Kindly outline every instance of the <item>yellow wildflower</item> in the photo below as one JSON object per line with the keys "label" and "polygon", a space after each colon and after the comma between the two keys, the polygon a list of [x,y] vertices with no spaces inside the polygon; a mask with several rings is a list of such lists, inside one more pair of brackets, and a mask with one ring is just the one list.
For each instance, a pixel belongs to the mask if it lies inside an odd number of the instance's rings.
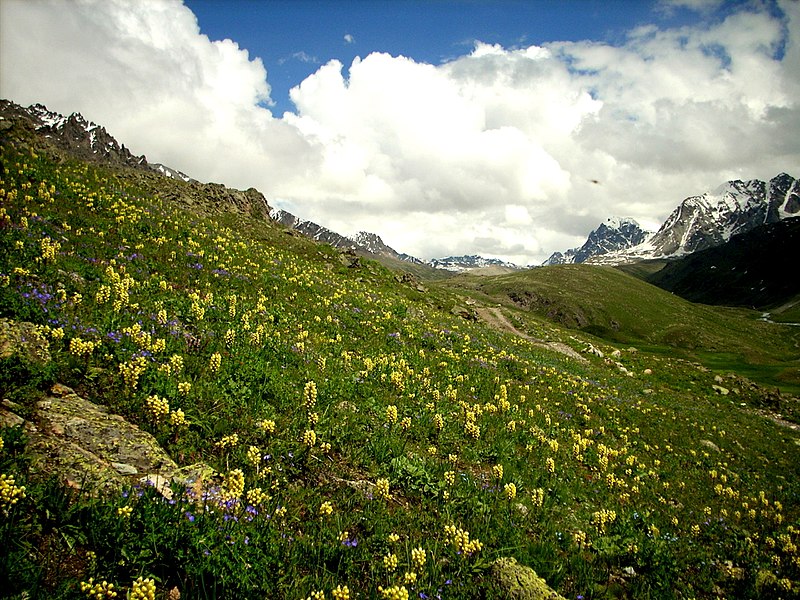
{"label": "yellow wildflower", "polygon": [[513,500],[516,496],[517,491],[516,487],[514,483],[508,483],[504,485],[504,491],[506,496],[508,500]]}
{"label": "yellow wildflower", "polygon": [[413,565],[418,569],[422,569],[426,561],[426,552],[422,547],[412,548],[411,556]]}
{"label": "yellow wildflower", "polygon": [[302,439],[302,443],[309,448],[312,448],[316,443],[317,438],[316,433],[313,429],[309,429],[304,432]]}
{"label": "yellow wildflower", "polygon": [[90,578],[89,580],[80,584],[81,591],[88,597],[93,600],[101,600],[105,598],[113,598],[117,597],[117,593],[114,589],[114,584],[106,581],[95,583],[94,578]]}
{"label": "yellow wildflower", "polygon": [[398,556],[394,553],[389,553],[383,557],[383,564],[385,568],[389,571],[393,571],[397,568],[398,564]]}
{"label": "yellow wildflower", "polygon": [[7,515],[10,508],[16,504],[20,499],[26,497],[24,486],[17,486],[15,478],[12,476],[4,474],[0,474],[0,510]]}
{"label": "yellow wildflower", "polygon": [[317,389],[316,385],[314,381],[310,381],[305,384],[303,394],[303,404],[307,411],[310,411],[315,406],[317,398]]}
{"label": "yellow wildflower", "polygon": [[133,583],[130,596],[130,600],[154,600],[155,596],[155,584],[153,578],[142,578],[141,576]]}
{"label": "yellow wildflower", "polygon": [[379,585],[378,590],[384,600],[408,600],[409,596],[407,589],[403,586],[393,586],[389,588],[384,588]]}
{"label": "yellow wildflower", "polygon": [[375,497],[386,500],[390,500],[392,496],[390,492],[389,482],[387,478],[380,478],[376,481],[375,488]]}

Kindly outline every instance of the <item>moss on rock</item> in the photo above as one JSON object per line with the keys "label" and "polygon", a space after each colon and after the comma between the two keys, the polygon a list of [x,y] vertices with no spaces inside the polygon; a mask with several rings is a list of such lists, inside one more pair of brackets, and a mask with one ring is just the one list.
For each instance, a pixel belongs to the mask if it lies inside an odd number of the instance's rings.
{"label": "moss on rock", "polygon": [[514,600],[566,600],[549,586],[546,581],[537,575],[535,571],[529,567],[520,564],[515,558],[504,557],[496,560],[490,566],[487,583],[487,598],[492,598]]}

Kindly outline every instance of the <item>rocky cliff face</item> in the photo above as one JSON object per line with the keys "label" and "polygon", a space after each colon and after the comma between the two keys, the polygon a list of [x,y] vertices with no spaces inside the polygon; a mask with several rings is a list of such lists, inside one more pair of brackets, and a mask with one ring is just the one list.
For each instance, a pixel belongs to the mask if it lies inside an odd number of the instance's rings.
{"label": "rocky cliff face", "polygon": [[77,158],[94,162],[101,162],[114,165],[150,169],[145,156],[136,156],[107,132],[104,127],[88,121],[80,114],[76,113],[66,116],[50,111],[44,105],[38,104],[25,108],[6,100],[0,100],[0,113],[4,120],[15,121],[23,120],[57,148],[68,152]]}

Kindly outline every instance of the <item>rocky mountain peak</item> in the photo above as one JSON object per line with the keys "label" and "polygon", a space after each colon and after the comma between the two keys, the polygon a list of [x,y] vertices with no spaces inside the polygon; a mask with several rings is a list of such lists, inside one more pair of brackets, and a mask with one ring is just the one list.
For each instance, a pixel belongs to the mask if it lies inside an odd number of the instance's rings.
{"label": "rocky mountain peak", "polygon": [[633,247],[643,242],[649,237],[650,233],[644,230],[634,219],[626,217],[610,217],[589,234],[587,240],[582,246],[568,250],[564,253],[556,252],[545,261],[543,265],[582,263],[593,257]]}
{"label": "rocky mountain peak", "polygon": [[7,100],[0,99],[0,112],[8,119],[23,123],[47,139],[60,149],[67,152],[80,159],[119,166],[123,166],[158,172],[171,178],[189,182],[194,180],[177,170],[160,164],[150,164],[144,155],[140,156],[134,155],[124,144],[120,144],[104,127],[86,119],[80,112],[74,112],[66,116],[50,110],[42,104],[37,103],[26,108]]}
{"label": "rocky mountain peak", "polygon": [[[784,172],[766,182],[758,179],[727,181],[711,191],[684,199],[667,218],[657,232],[651,235],[636,232],[638,225],[629,227],[627,243],[625,239],[625,220],[611,218],[591,233],[584,246],[561,253],[554,253],[543,265],[588,262],[606,264],[618,264],[642,259],[678,257],[726,243],[732,236],[741,234],[763,225],[800,215],[800,182]],[[613,248],[603,242],[606,237],[619,241],[620,247]],[[615,233],[609,236],[609,230]]]}
{"label": "rocky mountain peak", "polygon": [[369,232],[361,231],[351,237],[351,238],[355,243],[373,253],[379,254],[388,250],[394,253],[397,253],[384,243],[380,236]]}

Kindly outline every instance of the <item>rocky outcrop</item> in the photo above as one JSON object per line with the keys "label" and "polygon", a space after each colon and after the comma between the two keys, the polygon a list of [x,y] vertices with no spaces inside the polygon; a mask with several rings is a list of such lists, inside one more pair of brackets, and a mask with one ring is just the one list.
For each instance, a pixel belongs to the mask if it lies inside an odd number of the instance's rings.
{"label": "rocky outcrop", "polygon": [[486,582],[487,598],[502,598],[510,600],[566,600],[562,596],[549,587],[545,580],[538,576],[536,572],[529,567],[519,564],[515,558],[499,558],[490,565]]}
{"label": "rocky outcrop", "polygon": [[173,478],[179,467],[159,445],[153,436],[125,420],[122,416],[111,413],[106,407],[95,404],[77,395],[71,388],[56,383],[47,398],[37,402],[35,413],[28,427],[29,442],[28,449],[33,457],[33,470],[49,475],[54,474],[70,487],[94,489],[121,486],[145,480],[156,481]]}
{"label": "rocky outcrop", "polygon": [[21,415],[31,411],[5,399],[0,407],[0,426],[19,426],[23,428],[28,439],[26,450],[31,459],[31,473],[43,478],[54,476],[67,486],[92,492],[116,490],[135,484],[154,486],[164,497],[171,498],[173,483],[205,490],[215,475],[213,469],[203,464],[179,467],[161,447],[153,436],[104,407],[81,397],[67,386],[55,384],[48,396],[36,403],[32,418],[25,419]]}

